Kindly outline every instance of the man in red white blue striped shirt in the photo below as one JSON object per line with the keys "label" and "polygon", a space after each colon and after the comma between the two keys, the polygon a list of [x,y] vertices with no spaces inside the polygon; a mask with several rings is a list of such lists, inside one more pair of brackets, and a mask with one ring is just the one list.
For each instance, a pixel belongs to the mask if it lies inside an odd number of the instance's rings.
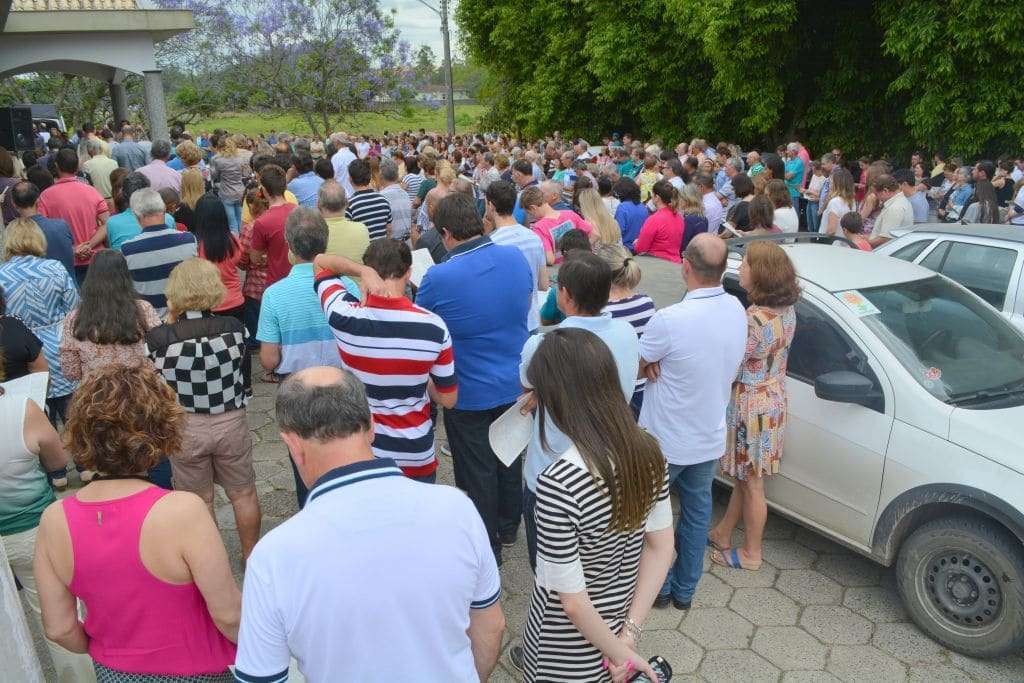
{"label": "man in red white blue striped shirt", "polygon": [[[458,397],[451,338],[447,327],[439,316],[412,303],[404,294],[411,272],[411,252],[404,242],[385,239],[371,242],[362,265],[340,256],[318,255],[315,261],[317,271],[315,285],[325,316],[337,342],[342,362],[364,383],[374,421],[373,451],[377,458],[393,458],[408,477],[434,483],[437,465],[434,449],[434,431],[431,413],[431,400],[447,408],[453,408]],[[364,303],[358,304],[346,300],[345,282],[338,275],[347,275],[360,278],[367,293]]]}

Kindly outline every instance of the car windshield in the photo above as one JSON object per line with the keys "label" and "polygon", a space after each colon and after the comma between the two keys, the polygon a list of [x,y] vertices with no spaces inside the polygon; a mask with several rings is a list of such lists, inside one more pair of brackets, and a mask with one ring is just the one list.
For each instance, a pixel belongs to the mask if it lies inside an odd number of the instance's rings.
{"label": "car windshield", "polygon": [[974,409],[999,408],[1024,404],[1024,338],[1000,315],[986,306],[973,295],[939,276],[927,279],[848,292],[841,292],[836,295],[853,308],[865,323],[897,357],[901,363],[922,386],[938,399],[949,404]]}

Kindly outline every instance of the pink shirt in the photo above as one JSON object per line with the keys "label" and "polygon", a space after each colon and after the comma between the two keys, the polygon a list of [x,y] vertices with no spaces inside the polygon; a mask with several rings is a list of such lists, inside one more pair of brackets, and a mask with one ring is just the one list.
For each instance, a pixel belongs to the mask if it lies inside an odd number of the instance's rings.
{"label": "pink shirt", "polygon": [[662,207],[645,221],[635,242],[635,253],[640,254],[645,253],[655,257],[677,263],[681,262],[680,252],[684,233],[684,222],[681,216],[674,210],[668,207]]}
{"label": "pink shirt", "polygon": [[120,499],[98,502],[81,502],[74,494],[61,501],[70,534],[74,570],[68,590],[89,606],[83,628],[89,637],[88,654],[97,662],[116,671],[169,676],[185,676],[226,672],[235,659],[236,646],[225,638],[213,623],[204,598],[194,583],[174,584],[163,581],[149,572],[143,563],[139,548],[142,526],[154,505],[170,491],[153,486]]}
{"label": "pink shirt", "polygon": [[164,161],[155,159],[148,164],[137,170],[149,179],[152,189],[159,191],[164,188],[171,188],[180,193],[181,179],[180,172],[169,167]]}
{"label": "pink shirt", "polygon": [[561,255],[557,248],[558,242],[563,235],[573,229],[578,229],[590,236],[594,228],[586,221],[572,210],[563,210],[558,212],[557,218],[544,218],[534,222],[531,227],[533,231],[542,241],[545,251],[556,254],[556,262],[561,262]]}
{"label": "pink shirt", "polygon": [[[97,232],[99,219],[102,214],[109,212],[109,208],[104,198],[95,188],[73,176],[59,178],[53,185],[42,192],[38,201],[38,212],[48,218],[61,219],[67,222],[71,229],[75,247],[90,240]],[[76,266],[90,263],[92,256],[80,260],[76,255],[74,263]]]}

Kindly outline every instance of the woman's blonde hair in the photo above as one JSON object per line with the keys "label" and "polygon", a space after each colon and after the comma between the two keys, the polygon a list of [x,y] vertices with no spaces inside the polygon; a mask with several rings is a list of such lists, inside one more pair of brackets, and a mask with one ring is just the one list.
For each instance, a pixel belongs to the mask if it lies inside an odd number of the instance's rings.
{"label": "woman's blonde hair", "polygon": [[599,244],[596,249],[596,254],[609,265],[612,272],[612,285],[618,287],[632,291],[639,285],[642,275],[642,270],[629,250],[620,244]]}
{"label": "woman's blonde hair", "polygon": [[177,145],[175,149],[178,156],[187,168],[197,165],[202,159],[202,154],[197,145],[190,140],[185,140]]}
{"label": "woman's blonde hair", "polygon": [[704,205],[701,193],[694,184],[690,183],[685,185],[678,193],[678,208],[683,215],[694,215],[703,217],[705,214]]}
{"label": "woman's blonde hair", "polygon": [[600,243],[606,245],[615,245],[621,243],[621,229],[617,221],[612,217],[597,190],[591,187],[583,190],[579,193],[579,205],[583,218],[594,227],[597,232]]}
{"label": "woman's blonde hair", "polygon": [[4,261],[17,256],[28,256],[45,257],[47,246],[46,237],[35,221],[29,218],[17,218],[8,223],[4,233],[2,256]]}
{"label": "woman's blonde hair", "polygon": [[194,210],[198,201],[205,193],[205,183],[200,171],[196,168],[188,168],[181,173],[181,187],[180,198],[182,203],[186,204],[189,208]]}
{"label": "woman's blonde hair", "polygon": [[238,147],[233,137],[225,134],[220,140],[220,148],[218,152],[221,155],[227,157],[232,157],[238,155]]}
{"label": "woman's blonde hair", "polygon": [[226,289],[221,280],[217,267],[207,260],[194,257],[181,262],[171,271],[166,288],[168,307],[174,315],[179,315],[187,311],[208,311],[220,305],[226,293]]}
{"label": "woman's blonde hair", "polygon": [[436,174],[438,184],[442,184],[448,186],[454,182],[457,176],[456,172],[452,165],[446,161],[447,160],[438,162]]}

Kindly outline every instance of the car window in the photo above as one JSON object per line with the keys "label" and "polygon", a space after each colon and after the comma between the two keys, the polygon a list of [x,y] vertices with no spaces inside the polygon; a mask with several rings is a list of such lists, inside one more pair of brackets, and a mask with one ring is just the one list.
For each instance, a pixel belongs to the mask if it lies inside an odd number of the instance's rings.
{"label": "car window", "polygon": [[916,241],[901,248],[893,252],[891,256],[910,262],[912,262],[929,246],[935,241],[931,239],[924,239]]}
{"label": "car window", "polygon": [[[817,377],[828,372],[843,370],[859,373],[871,380],[879,397],[876,402],[868,407],[879,412],[884,412],[884,401],[879,380],[867,361],[865,356],[825,312],[802,298],[795,304],[796,327],[788,361],[787,376],[812,385]],[[729,274],[723,281],[726,291],[740,299],[745,308],[748,304],[746,293],[740,286],[736,277]]]}
{"label": "car window", "polygon": [[1002,310],[1005,299],[1008,285],[1017,257],[1017,250],[988,245],[954,241],[950,241],[930,254],[921,264],[943,274],[969,289],[996,308]]}

